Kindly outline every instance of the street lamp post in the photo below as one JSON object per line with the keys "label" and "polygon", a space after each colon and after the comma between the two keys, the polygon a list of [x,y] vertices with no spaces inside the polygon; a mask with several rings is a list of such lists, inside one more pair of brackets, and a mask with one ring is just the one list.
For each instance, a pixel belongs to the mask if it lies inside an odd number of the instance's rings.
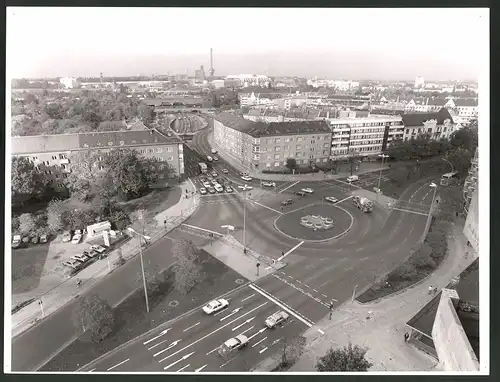
{"label": "street lamp post", "polygon": [[380,154],[379,156],[381,159],[381,164],[379,174],[379,176],[377,188],[377,203],[379,198],[380,193],[380,189],[382,170],[383,168],[384,158],[388,158],[389,156],[390,155]]}
{"label": "street lamp post", "polygon": [[132,228],[128,226],[128,231],[137,235],[139,239],[140,257],[141,267],[143,282],[144,291],[145,295],[146,307],[148,313],[150,312],[149,305],[145,275],[144,265],[143,260],[143,255],[141,242],[140,238],[142,237],[146,240],[152,239],[148,236],[143,235],[139,233]]}
{"label": "street lamp post", "polygon": [[431,219],[432,215],[432,211],[434,207],[435,200],[437,188],[437,186],[435,183],[431,183],[429,186],[433,188],[434,188],[433,196],[428,215],[426,223],[423,234],[422,233],[421,241],[423,244],[423,242],[430,227]]}
{"label": "street lamp post", "polygon": [[452,163],[448,160],[442,157],[441,159],[446,162],[450,165],[452,170],[451,172],[453,173],[454,171],[454,167]]}
{"label": "street lamp post", "polygon": [[243,233],[243,250],[245,254],[246,252],[246,206],[247,194],[247,190],[252,189],[246,184],[240,188],[244,191],[245,196],[244,201],[244,206]]}

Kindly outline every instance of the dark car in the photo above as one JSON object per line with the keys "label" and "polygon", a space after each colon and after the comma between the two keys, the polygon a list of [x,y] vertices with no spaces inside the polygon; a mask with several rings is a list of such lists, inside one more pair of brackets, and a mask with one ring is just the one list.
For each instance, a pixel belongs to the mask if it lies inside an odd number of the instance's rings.
{"label": "dark car", "polygon": [[301,196],[305,196],[306,194],[306,193],[302,191],[299,191],[295,192],[295,195]]}
{"label": "dark car", "polygon": [[32,236],[31,239],[31,243],[34,244],[38,244],[39,242],[39,238],[36,234],[35,236]]}
{"label": "dark car", "polygon": [[22,243],[24,244],[28,244],[30,241],[30,237],[28,236],[26,236],[22,238]]}
{"label": "dark car", "polygon": [[281,205],[285,206],[287,205],[291,205],[293,202],[293,200],[291,199],[287,199],[283,201],[282,200]]}
{"label": "dark car", "polygon": [[209,193],[211,194],[215,194],[216,192],[216,191],[213,187],[209,187],[208,190]]}

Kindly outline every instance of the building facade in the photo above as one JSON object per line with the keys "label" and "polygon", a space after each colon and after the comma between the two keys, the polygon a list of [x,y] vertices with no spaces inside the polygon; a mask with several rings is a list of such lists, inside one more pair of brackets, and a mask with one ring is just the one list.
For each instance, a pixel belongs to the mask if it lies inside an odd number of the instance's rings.
{"label": "building facade", "polygon": [[478,149],[476,148],[475,154],[471,161],[471,165],[468,171],[468,175],[465,180],[464,184],[463,193],[465,201],[465,209],[467,213],[474,193],[477,189],[478,179]]}
{"label": "building facade", "polygon": [[365,118],[328,119],[329,126],[332,132],[331,153],[331,159],[336,159],[345,158],[353,154],[359,155],[365,157],[377,156],[385,151],[392,141],[403,138],[403,124],[401,116],[373,116]]}
{"label": "building facade", "polygon": [[77,78],[71,77],[64,77],[60,79],[60,83],[66,87],[67,88],[71,89],[73,88],[77,88],[81,85],[79,80]]}
{"label": "building facade", "polygon": [[404,126],[404,134],[403,138],[405,141],[416,138],[420,135],[427,134],[434,140],[438,140],[442,138],[448,138],[457,129],[457,125],[454,121],[448,110],[443,107],[439,112],[427,113],[418,113],[404,114],[402,118]]}
{"label": "building facade", "polygon": [[[142,130],[107,132],[50,135],[11,137],[12,156],[19,156],[26,157],[48,176],[51,184],[56,188],[62,188],[65,180],[71,172],[71,157],[79,152],[91,151],[104,154],[114,149],[127,148],[138,151],[143,157],[156,160],[155,167],[159,174],[161,184],[167,180],[168,176],[175,177],[184,175],[184,154],[183,145],[180,140],[175,137],[167,137],[153,129],[154,130]],[[94,163],[96,170],[100,169],[100,163]],[[98,157],[101,161],[104,157]]]}
{"label": "building facade", "polygon": [[249,121],[237,116],[226,113],[221,113],[214,117],[214,139],[219,148],[224,151],[245,166],[258,170],[273,170],[285,168],[287,158],[295,158],[299,165],[304,166],[315,164],[326,163],[330,155],[331,133],[327,123],[323,121],[275,122],[266,123]]}

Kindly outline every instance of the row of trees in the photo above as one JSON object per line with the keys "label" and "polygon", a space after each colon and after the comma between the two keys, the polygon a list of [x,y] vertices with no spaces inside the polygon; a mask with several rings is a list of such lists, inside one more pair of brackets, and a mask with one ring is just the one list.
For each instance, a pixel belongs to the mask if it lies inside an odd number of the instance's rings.
{"label": "row of trees", "polygon": [[53,94],[48,92],[39,94],[28,92],[22,94],[23,101],[12,100],[12,116],[21,116],[12,120],[12,136],[72,133],[98,131],[113,131],[125,129],[124,120],[128,120],[138,117],[143,123],[148,124],[154,120],[154,109],[144,104],[137,98],[127,96],[121,92],[105,91],[98,91],[94,92],[82,91],[81,94],[68,92]]}

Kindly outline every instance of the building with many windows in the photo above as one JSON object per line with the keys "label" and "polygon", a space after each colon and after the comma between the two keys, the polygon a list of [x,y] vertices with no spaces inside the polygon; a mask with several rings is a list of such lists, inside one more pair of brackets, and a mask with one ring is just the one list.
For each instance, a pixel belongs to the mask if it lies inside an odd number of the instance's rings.
{"label": "building with many windows", "polygon": [[285,167],[287,158],[295,158],[298,164],[302,166],[327,162],[330,155],[331,139],[332,134],[327,123],[323,121],[273,122],[267,123],[250,121],[228,113],[222,113],[214,116],[214,138],[217,146],[245,166],[258,170],[273,169],[279,169]]}
{"label": "building with many windows", "polygon": [[359,155],[365,157],[370,157],[377,156],[386,150],[389,144],[394,140],[403,138],[403,124],[401,116],[371,116],[364,118],[329,119],[328,123],[332,132],[331,153],[331,158],[336,159],[345,158],[353,154]]}
{"label": "building with many windows", "polygon": [[[184,174],[184,162],[183,145],[177,137],[167,137],[153,129],[151,130],[141,130],[106,132],[49,135],[11,137],[12,156],[22,156],[27,158],[46,174],[55,188],[62,187],[65,179],[71,171],[71,157],[76,153],[87,151],[95,151],[104,155],[112,149],[128,148],[138,151],[142,156],[156,160],[155,165],[161,179],[167,180],[168,175],[177,176]],[[96,169],[99,169],[99,163],[95,163]],[[173,169],[171,174],[167,166]]]}
{"label": "building with many windows", "polygon": [[449,112],[446,108],[442,108],[439,112],[405,114],[402,116],[404,127],[405,127],[403,139],[407,140],[418,137],[419,135],[426,134],[430,135],[431,139],[436,140],[443,138],[448,138],[457,128],[457,126]]}

